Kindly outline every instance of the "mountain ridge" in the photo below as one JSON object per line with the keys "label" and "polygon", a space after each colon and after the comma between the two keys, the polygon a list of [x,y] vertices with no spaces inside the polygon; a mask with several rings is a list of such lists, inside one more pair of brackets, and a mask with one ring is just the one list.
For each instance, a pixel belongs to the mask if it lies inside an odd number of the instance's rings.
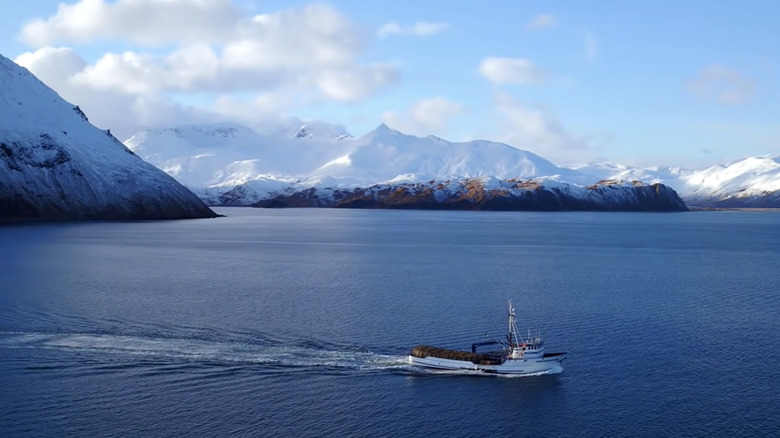
{"label": "mountain ridge", "polygon": [[717,164],[701,170],[685,169],[676,167],[631,168],[610,163],[598,163],[579,167],[578,170],[608,178],[618,178],[639,179],[651,183],[660,182],[672,186],[689,205],[707,207],[740,208],[780,208],[780,154],[768,154],[754,157],[745,157],[726,164]]}
{"label": "mountain ridge", "polygon": [[93,126],[80,108],[67,102],[28,71],[0,55],[0,168],[0,220],[7,222],[36,220],[171,219],[217,216],[199,198],[167,174],[136,155],[110,133]]}
{"label": "mountain ridge", "polygon": [[[463,142],[451,142],[434,136],[420,137],[405,134],[381,124],[376,129],[359,137],[318,139],[304,142],[297,138],[257,134],[251,139],[227,139],[220,147],[220,151],[228,150],[233,154],[212,166],[212,173],[195,175],[200,182],[193,187],[235,186],[237,181],[246,182],[245,178],[231,177],[229,166],[247,162],[254,163],[257,177],[273,176],[282,179],[305,180],[311,178],[331,177],[361,185],[409,178],[420,181],[444,177],[471,177],[488,175],[503,178],[565,175],[568,180],[575,180],[583,184],[595,182],[592,178],[579,172],[557,166],[532,152],[518,149],[506,144],[482,140]],[[190,144],[193,153],[186,155],[173,153],[163,156],[157,152],[170,148],[167,144],[178,144],[179,139],[172,139],[162,130],[145,130],[124,141],[129,148],[159,167],[165,169],[178,169],[177,178],[191,181],[193,175],[187,176],[188,169],[181,169],[180,164],[204,153],[202,141]],[[207,155],[216,156],[217,149],[212,146]],[[273,164],[277,166],[258,167],[258,163]]]}
{"label": "mountain ridge", "polygon": [[[375,184],[410,184],[435,180],[453,180],[489,176],[501,179],[522,178],[529,180],[565,183],[585,187],[602,180],[641,181],[651,184],[661,183],[676,190],[684,201],[697,205],[714,206],[749,204],[753,206],[780,206],[775,200],[780,190],[780,173],[777,155],[772,163],[762,163],[765,175],[751,179],[749,175],[758,173],[756,160],[766,160],[760,157],[747,157],[728,166],[723,165],[701,170],[666,167],[639,168],[606,162],[568,167],[559,166],[533,153],[506,144],[482,140],[451,142],[432,135],[421,137],[404,134],[383,123],[373,130],[359,137],[333,135],[334,129],[324,129],[331,135],[291,135],[305,129],[309,122],[301,121],[302,125],[298,131],[288,128],[285,135],[256,134],[250,139],[230,140],[219,148],[209,147],[187,151],[187,145],[179,154],[157,155],[148,152],[164,150],[172,141],[159,133],[133,136],[124,143],[149,161],[183,181],[209,204],[220,205],[220,196],[227,195],[231,204],[248,205],[285,191],[315,188],[365,188]],[[754,167],[746,166],[740,177],[726,177],[739,162],[754,162]],[[213,157],[226,150],[220,163]],[[210,161],[210,165],[196,166],[192,163]]]}

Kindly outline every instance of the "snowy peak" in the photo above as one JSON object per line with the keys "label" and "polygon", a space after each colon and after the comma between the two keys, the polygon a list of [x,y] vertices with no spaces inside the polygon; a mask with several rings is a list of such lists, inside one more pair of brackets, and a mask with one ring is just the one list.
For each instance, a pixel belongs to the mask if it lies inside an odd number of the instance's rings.
{"label": "snowy peak", "polygon": [[419,137],[409,135],[393,129],[384,123],[382,123],[373,130],[358,138],[366,143],[387,143],[408,144],[422,139]]}
{"label": "snowy peak", "polygon": [[760,181],[767,179],[771,180],[776,178],[780,169],[780,156],[776,155],[771,155],[760,157],[749,157],[730,164],[726,166],[722,165],[716,165],[702,171],[693,173],[685,179],[690,183],[696,183],[704,187],[714,187],[725,184],[732,185],[741,185],[746,182]]}
{"label": "snowy peak", "polygon": [[352,142],[353,147],[349,153],[339,157],[320,168],[315,174],[357,178],[365,184],[386,181],[421,181],[435,179],[488,176],[500,178],[511,178],[516,177],[531,178],[544,176],[576,183],[591,183],[595,181],[579,172],[559,167],[537,155],[505,144],[480,140],[454,143],[435,136],[419,137],[402,133],[382,124],[374,130]]}
{"label": "snowy peak", "polygon": [[682,177],[685,188],[685,196],[693,202],[706,205],[729,206],[780,207],[780,155],[775,154],[757,157],[748,157],[725,166],[720,165],[696,172],[692,172]]}
{"label": "snowy peak", "polygon": [[167,135],[182,129],[149,131],[134,136],[126,142],[131,149],[189,186],[198,189],[217,186],[226,188],[271,176],[284,180],[329,180],[344,184],[365,186],[386,181],[419,181],[443,178],[490,176],[501,178],[545,176],[557,180],[588,184],[597,180],[572,170],[560,168],[539,156],[504,144],[485,141],[454,143],[432,136],[423,138],[404,134],[383,124],[359,138],[338,138],[322,139],[308,129],[315,124],[307,123],[297,129],[295,136],[248,134],[238,137],[215,139],[222,144],[212,144],[213,137],[203,138]]}
{"label": "snowy peak", "polygon": [[578,171],[606,179],[640,180],[651,183],[663,183],[674,188],[686,202],[694,206],[715,207],[780,207],[780,154],[755,157],[748,157],[726,165],[718,164],[703,170],[693,170],[676,167],[661,167],[637,168],[611,163],[596,163],[575,167]]}
{"label": "snowy peak", "polygon": [[382,123],[372,131],[365,135],[369,135],[374,137],[379,136],[400,136],[412,137],[414,136],[404,134],[399,131],[393,129],[384,123]]}
{"label": "snowy peak", "polygon": [[679,186],[679,176],[686,171],[676,168],[666,168],[652,167],[642,168],[630,167],[622,164],[609,162],[596,162],[572,167],[571,168],[597,179],[616,180],[624,180],[631,181],[636,180],[651,183],[656,183],[663,182],[671,185],[675,187]]}
{"label": "snowy peak", "polygon": [[329,142],[352,137],[344,126],[315,120],[304,120],[290,115],[278,120],[265,120],[251,125],[253,130],[262,135],[274,138],[283,139],[313,140],[319,142]]}
{"label": "snowy peak", "polygon": [[138,157],[109,133],[91,125],[82,111],[77,107],[65,101],[28,71],[0,55],[0,161],[0,220],[145,219],[212,217],[216,216],[198,198],[168,175]]}

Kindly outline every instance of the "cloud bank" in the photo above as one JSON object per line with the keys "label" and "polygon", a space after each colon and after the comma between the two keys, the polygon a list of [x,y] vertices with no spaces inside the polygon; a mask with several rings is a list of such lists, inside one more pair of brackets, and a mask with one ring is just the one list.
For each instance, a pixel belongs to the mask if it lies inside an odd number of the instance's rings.
{"label": "cloud bank", "polygon": [[[322,101],[351,102],[362,100],[398,81],[401,73],[392,64],[363,61],[367,38],[364,32],[335,10],[324,4],[314,4],[265,14],[249,15],[238,9],[228,0],[120,0],[113,4],[101,0],[83,0],[71,5],[62,4],[51,18],[26,23],[19,37],[38,50],[19,55],[14,61],[26,67],[70,101],[81,105],[97,124],[104,127],[110,124],[106,109],[93,95],[102,93],[104,100],[117,100],[139,109],[161,105],[151,113],[161,113],[176,108],[179,115],[208,111],[204,109],[185,108],[166,97],[178,93],[191,93],[211,97],[210,102],[228,100],[230,94],[252,94],[255,101],[277,104],[276,111],[284,111],[293,103]],[[105,40],[115,40],[135,44],[145,49],[104,54],[93,62],[87,62],[68,47],[51,47],[55,45],[95,43]],[[121,135],[131,135],[128,128],[122,130]],[[135,123],[142,124],[137,112]]]}
{"label": "cloud bank", "polygon": [[[248,12],[229,0],[81,0],[71,4],[61,4],[53,16],[24,24],[18,37],[33,48],[15,59],[68,100],[82,108],[93,123],[124,139],[143,129],[197,123],[236,121],[261,130],[308,106],[322,104],[347,105],[367,99],[398,84],[402,76],[397,64],[371,61],[376,39],[398,36],[428,37],[449,30],[449,24],[420,21],[405,26],[393,21],[373,29],[357,25],[327,4],[313,4],[257,14]],[[380,120],[406,133],[422,136],[433,134],[444,136],[453,129],[473,138],[477,132],[465,133],[455,121],[469,122],[464,115],[490,120],[482,137],[528,149],[562,161],[570,161],[588,151],[588,142],[569,133],[555,117],[541,107],[525,105],[503,93],[489,107],[478,114],[446,95],[419,99],[404,109],[384,111]],[[526,58],[484,57],[475,68],[489,84],[535,86],[548,83],[548,72]],[[548,29],[558,25],[556,17],[542,13],[528,22],[526,30]],[[122,47],[91,57],[83,48]]]}

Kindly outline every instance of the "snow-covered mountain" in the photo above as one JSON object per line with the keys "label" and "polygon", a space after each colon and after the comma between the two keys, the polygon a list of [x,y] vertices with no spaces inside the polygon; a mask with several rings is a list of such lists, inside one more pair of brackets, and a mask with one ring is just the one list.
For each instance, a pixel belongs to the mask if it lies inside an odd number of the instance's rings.
{"label": "snow-covered mountain", "polygon": [[485,141],[453,143],[434,136],[420,137],[403,134],[383,124],[359,139],[331,129],[330,135],[299,135],[306,127],[280,135],[261,134],[241,125],[221,123],[142,131],[124,142],[135,153],[164,170],[192,189],[211,205],[249,205],[284,192],[321,188],[354,188],[386,183],[398,184],[424,182],[434,180],[460,180],[477,177],[540,179],[585,185],[594,183],[599,179],[574,170],[559,167],[537,155],[500,143]]}
{"label": "snow-covered mountain", "polygon": [[776,208],[780,207],[780,154],[744,158],[726,165],[716,165],[703,170],[695,170],[676,168],[632,168],[611,163],[596,163],[576,167],[576,170],[604,179],[640,180],[650,183],[661,183],[673,187],[688,204],[694,206],[719,207],[757,207]]}
{"label": "snow-covered mountain", "polygon": [[373,131],[359,138],[343,143],[347,146],[342,154],[313,171],[310,176],[323,177],[327,176],[344,179],[353,178],[360,184],[388,181],[423,181],[446,178],[465,178],[483,176],[490,176],[498,178],[532,178],[542,176],[569,181],[585,182],[584,177],[578,172],[558,167],[538,155],[500,143],[479,140],[466,142],[454,143],[434,136],[420,137],[403,134],[383,124]]}
{"label": "snow-covered mountain", "polygon": [[124,142],[126,146],[147,161],[162,169],[182,183],[192,188],[217,187],[233,187],[268,175],[276,179],[311,174],[314,169],[341,153],[340,140],[350,141],[351,137],[347,134],[332,132],[328,135],[315,135],[305,125],[293,130],[281,130],[275,135],[262,134],[242,125],[231,123],[218,123],[206,125],[196,125],[141,131]]}
{"label": "snow-covered mountain", "polygon": [[90,124],[81,110],[65,101],[28,71],[0,55],[0,221],[94,219],[162,219],[208,217],[217,216],[200,199],[164,172],[135,155],[107,131],[103,131]]}
{"label": "snow-covered mountain", "polygon": [[780,207],[780,154],[757,157],[749,157],[727,165],[718,165],[686,175],[682,178],[687,200],[693,205],[709,205],[721,207]]}
{"label": "snow-covered mountain", "polygon": [[392,184],[396,186],[431,182],[456,181],[463,183],[471,178],[491,177],[498,180],[525,179],[552,185],[556,183],[584,187],[603,181],[641,181],[647,184],[663,184],[672,188],[692,206],[779,206],[780,174],[779,156],[754,157],[726,166],[717,166],[700,171],[677,168],[636,168],[605,162],[569,168],[560,167],[537,155],[505,144],[486,141],[450,142],[434,136],[420,137],[403,134],[383,124],[364,136],[353,138],[342,127],[323,124],[308,124],[295,129],[289,123],[281,129],[271,129],[262,134],[240,125],[223,123],[143,131],[126,140],[125,144],[139,155],[167,172],[189,187],[210,205],[249,205],[280,196],[312,190],[324,196],[332,189],[347,190]]}

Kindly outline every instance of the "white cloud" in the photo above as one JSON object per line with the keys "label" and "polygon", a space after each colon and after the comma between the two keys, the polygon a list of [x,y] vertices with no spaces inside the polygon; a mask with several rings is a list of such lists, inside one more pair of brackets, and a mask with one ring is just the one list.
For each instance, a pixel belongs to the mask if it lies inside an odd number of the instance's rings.
{"label": "white cloud", "polygon": [[443,23],[417,22],[412,25],[406,26],[402,26],[393,21],[385,24],[377,30],[377,36],[384,38],[394,34],[422,36],[428,36],[436,34],[446,30],[450,25]]}
{"label": "white cloud", "polygon": [[406,133],[420,136],[424,136],[432,134],[441,134],[447,127],[451,119],[456,116],[463,114],[464,110],[463,106],[459,104],[448,100],[442,97],[435,97],[428,99],[424,99],[417,102],[410,107],[405,114],[400,114],[394,111],[385,112],[382,117],[382,121],[392,127]]}
{"label": "white cloud", "polygon": [[586,138],[575,136],[568,132],[556,118],[543,108],[527,106],[504,94],[497,96],[495,105],[496,111],[500,119],[500,126],[497,132],[491,133],[486,133],[485,137],[506,143],[535,153],[560,165],[572,164],[593,159],[593,153]]}
{"label": "white cloud", "polygon": [[256,95],[249,99],[241,99],[231,95],[221,95],[216,98],[212,106],[214,112],[228,120],[234,121],[245,124],[249,126],[254,126],[267,120],[277,119],[281,116],[280,108],[285,108],[285,103],[289,102],[289,96],[285,93],[268,92]]}
{"label": "white cloud", "polygon": [[713,100],[723,104],[732,105],[742,104],[747,102],[751,99],[754,92],[755,86],[754,82],[735,70],[722,65],[712,65],[703,69],[692,79],[686,85],[687,90],[699,98],[706,100]]}
{"label": "white cloud", "polygon": [[[120,53],[105,53],[92,63],[86,63],[73,49],[44,47],[17,57],[16,61],[29,69],[71,102],[81,105],[94,121],[117,132],[124,132],[147,121],[172,122],[160,113],[167,111],[178,117],[199,116],[216,111],[177,104],[170,96],[198,95],[203,106],[214,103],[202,101],[207,94],[213,100],[236,92],[244,100],[257,100],[278,105],[277,111],[287,111],[295,104],[316,101],[358,101],[398,81],[400,74],[394,65],[361,61],[369,38],[345,17],[324,3],[251,16],[241,14],[229,0],[120,0],[113,4],[100,0],[82,0],[72,5],[61,5],[54,16],[25,25],[20,35],[23,40],[35,45],[115,39],[128,44],[142,44],[150,47],[148,51],[130,50]],[[138,114],[108,120],[108,107],[114,108],[112,99],[123,103]],[[155,114],[154,118],[143,115],[143,111]],[[106,99],[95,98],[101,92]],[[217,106],[217,111],[224,110],[226,106]]]}
{"label": "white cloud", "polygon": [[66,100],[81,107],[92,123],[103,129],[110,129],[114,135],[123,140],[140,130],[150,127],[175,125],[183,122],[194,123],[213,121],[215,114],[197,108],[183,106],[161,95],[144,91],[129,93],[115,89],[102,89],[84,81],[84,76],[90,67],[76,52],[68,48],[44,48],[37,51],[23,54],[13,61],[27,68],[42,81],[54,89]]}
{"label": "white cloud", "polygon": [[47,47],[34,52],[25,53],[17,57],[14,61],[21,66],[25,67],[38,77],[41,81],[62,94],[63,89],[67,92],[69,83],[74,75],[84,70],[88,65],[76,52],[69,48],[55,48]]}
{"label": "white cloud", "polygon": [[82,71],[75,74],[72,79],[81,85],[99,90],[116,90],[128,94],[137,94],[153,92],[165,87],[164,82],[158,82],[160,78],[164,80],[168,73],[163,66],[157,64],[151,55],[138,54],[131,52],[126,52],[120,55],[110,54],[105,55],[94,65],[88,66]]}
{"label": "white cloud", "polygon": [[505,83],[528,85],[540,84],[546,81],[547,73],[539,67],[527,59],[516,58],[489,57],[482,60],[478,70],[487,79],[492,82],[502,84],[507,84]]}
{"label": "white cloud", "polygon": [[321,72],[318,76],[318,86],[323,95],[332,100],[341,101],[353,101],[358,100],[369,93],[373,90],[386,84],[395,82],[399,76],[398,72],[393,67],[382,64],[374,64],[358,69],[353,69],[331,70]]}
{"label": "white cloud", "polygon": [[363,48],[362,38],[357,28],[351,24],[348,20],[326,5],[316,4],[297,9],[290,9],[270,14],[258,15],[240,23],[238,34],[224,46],[223,54],[226,64],[240,68],[264,68],[314,66],[335,66],[353,62],[355,57]]}
{"label": "white cloud", "polygon": [[527,31],[531,31],[544,29],[557,27],[558,23],[557,19],[553,14],[540,14],[536,16],[527,23],[524,28]]}
{"label": "white cloud", "polygon": [[241,18],[240,13],[232,4],[231,0],[119,0],[114,3],[108,3],[102,0],[82,0],[74,4],[60,4],[56,14],[46,20],[35,20],[25,25],[21,34],[21,40],[35,47],[40,47],[57,43],[88,42],[98,39],[110,39],[127,41],[144,45],[160,45],[172,43],[185,43],[209,41],[222,41],[230,38]]}
{"label": "white cloud", "polygon": [[183,90],[197,89],[206,84],[218,82],[219,75],[221,70],[219,57],[211,48],[208,44],[192,44],[184,47],[167,55],[163,62],[167,65],[176,67],[169,72],[169,80],[179,88]]}

